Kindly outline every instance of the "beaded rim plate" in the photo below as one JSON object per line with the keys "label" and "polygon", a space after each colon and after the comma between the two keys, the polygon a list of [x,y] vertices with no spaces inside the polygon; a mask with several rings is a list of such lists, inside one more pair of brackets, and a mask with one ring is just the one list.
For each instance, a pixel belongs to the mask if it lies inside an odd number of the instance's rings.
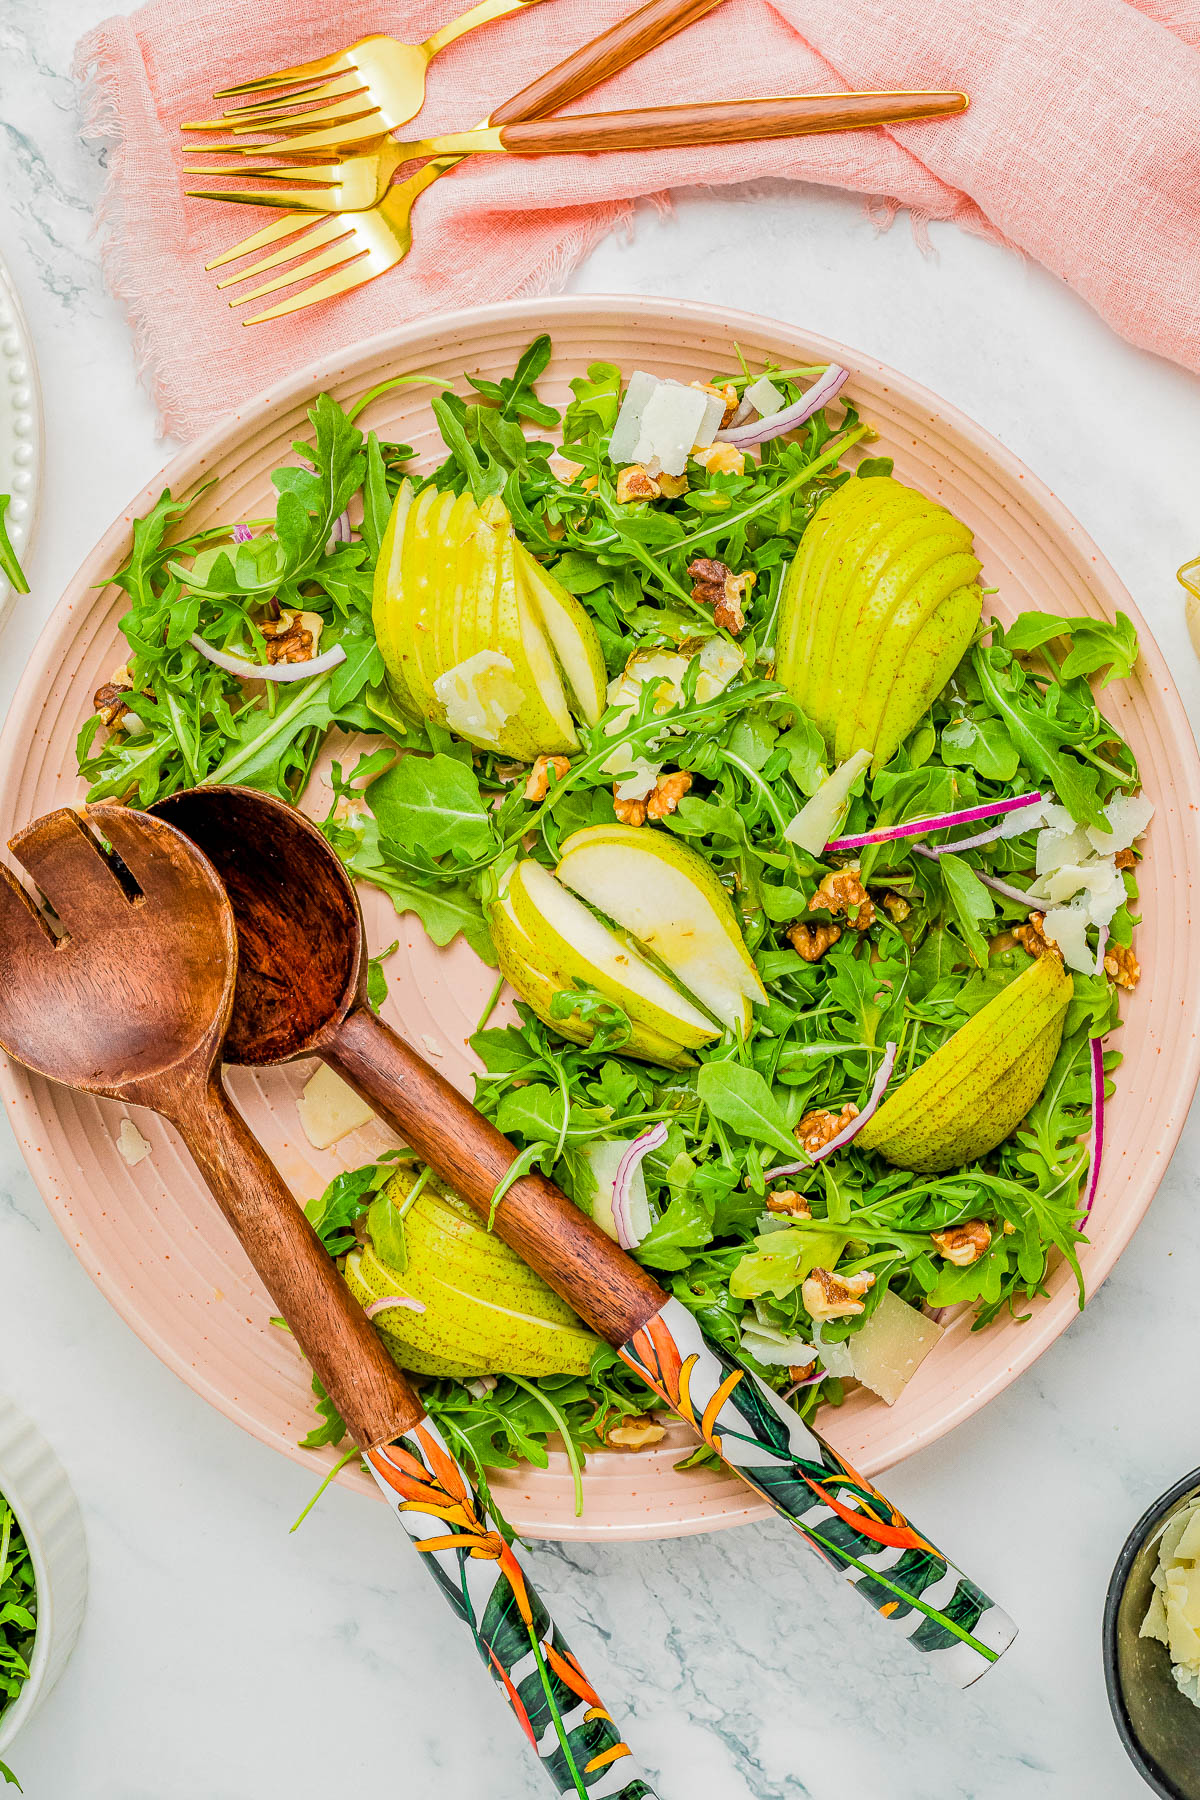
{"label": "beaded rim plate", "polygon": [[[1200,933],[1195,928],[1191,887],[1200,864],[1200,761],[1182,703],[1157,645],[1101,552],[1048,489],[991,435],[929,391],[873,359],[792,325],[712,306],[632,296],[509,302],[399,328],[316,364],[256,398],[176,457],[116,520],[70,584],[31,657],[0,742],[0,838],[53,807],[80,802],[74,738],[118,652],[125,594],[106,583],[128,552],[131,522],[162,493],[204,490],[191,515],[195,526],[262,513],[272,494],[270,474],[308,428],[305,410],[322,390],[344,404],[393,374],[423,371],[464,390],[463,371],[492,378],[510,370],[531,338],[548,330],[555,348],[541,391],[561,405],[570,377],[598,358],[687,380],[730,365],[738,345],[750,362],[841,362],[854,371],[849,389],[899,475],[969,522],[1002,616],[1029,607],[1108,618],[1123,609],[1141,633],[1142,653],[1132,679],[1108,689],[1105,703],[1135,749],[1154,806],[1137,949],[1148,975],[1126,1000],[1115,1096],[1108,1109],[1103,1173],[1081,1266],[1094,1295],[1147,1209],[1180,1132],[1200,1069]],[[273,1308],[169,1126],[147,1113],[136,1118],[152,1154],[131,1168],[115,1149],[123,1107],[30,1077],[13,1065],[0,1067],[0,1094],[49,1209],[88,1272],[139,1336],[196,1391],[262,1441],[325,1473],[338,1453],[299,1451],[296,1440],[313,1422],[309,1377],[289,1337],[269,1324]],[[589,1458],[583,1518],[575,1518],[565,1456],[497,1473],[492,1485],[505,1516],[528,1537],[610,1539],[686,1535],[765,1515],[766,1506],[725,1471],[676,1468],[690,1441],[682,1424],[649,1451]],[[1078,1316],[1074,1279],[1060,1262],[1023,1323],[1006,1317],[973,1334],[968,1316],[956,1317],[893,1408],[860,1389],[821,1419],[830,1442],[868,1477],[940,1437],[1002,1391]],[[472,1066],[466,1043],[494,977],[461,941],[437,951],[411,915],[400,921],[379,890],[362,889],[368,938],[373,951],[400,939],[389,965],[388,1017],[468,1093]],[[229,1072],[233,1098],[299,1198],[318,1193],[334,1173],[378,1155],[382,1127],[366,1126],[328,1152],[313,1151],[299,1129],[295,1102],[313,1063]],[[444,455],[422,387],[404,386],[373,404],[371,426],[413,446],[422,469]],[[323,812],[330,796],[317,780],[305,805]],[[352,1467],[340,1479],[366,1493],[375,1488]]]}
{"label": "beaded rim plate", "polygon": [[[0,260],[0,493],[12,496],[5,518],[9,537],[18,558],[24,560],[33,536],[42,481],[43,431],[40,390],[31,335],[11,277]],[[6,617],[17,594],[9,582],[0,575],[0,623]]]}

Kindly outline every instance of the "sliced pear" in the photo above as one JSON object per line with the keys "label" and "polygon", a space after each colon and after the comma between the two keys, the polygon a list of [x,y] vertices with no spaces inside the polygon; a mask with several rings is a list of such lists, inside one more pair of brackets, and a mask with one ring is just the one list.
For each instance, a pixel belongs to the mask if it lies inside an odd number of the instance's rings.
{"label": "sliced pear", "polygon": [[546,634],[564,674],[575,710],[590,725],[596,725],[606,708],[607,675],[603,653],[595,625],[577,598],[566,590],[518,541],[516,547],[518,585]]}
{"label": "sliced pear", "polygon": [[1036,960],[972,1018],[890,1095],[858,1135],[859,1148],[877,1150],[889,1163],[916,1172],[935,1172],[974,1160],[990,1151],[1014,1130],[1042,1092],[1060,1046],[1067,1007],[1074,991],[1071,977],[1056,957],[1047,955]]}
{"label": "sliced pear", "polygon": [[478,512],[472,494],[465,492],[457,498],[446,519],[435,578],[439,590],[434,629],[438,673],[454,667],[476,648],[473,637],[476,596],[472,585],[475,566],[473,528]]}
{"label": "sliced pear", "polygon": [[453,1193],[429,1184],[406,1209],[404,1203],[416,1177],[406,1170],[389,1182],[386,1194],[402,1212],[407,1264],[402,1273],[382,1262],[370,1241],[346,1260],[346,1279],[361,1303],[390,1296],[407,1296],[423,1304],[424,1311],[388,1307],[374,1318],[400,1364],[414,1372],[468,1378],[495,1372],[532,1376],[556,1373],[586,1374],[598,1343],[568,1305]]}
{"label": "sliced pear", "polygon": [[[569,1041],[584,1045],[593,1039],[594,1027],[574,1014],[564,1018],[555,1017],[551,1005],[556,995],[569,989],[573,982],[560,975],[523,930],[505,893],[489,912],[489,927],[502,975],[517,994],[545,1024]],[[673,1039],[631,1019],[631,1037],[620,1048],[620,1054],[676,1069],[693,1068],[695,1059]]]}
{"label": "sliced pear", "polygon": [[516,570],[516,541],[508,516],[499,502],[487,501],[482,511],[497,538],[498,566],[496,593],[496,647],[512,661],[516,680],[525,693],[525,704],[505,728],[503,747],[512,754],[531,761],[534,756],[572,750],[579,746],[558,669],[533,608],[522,604]]}
{"label": "sliced pear", "polygon": [[423,716],[404,674],[403,663],[403,643],[400,631],[400,620],[403,604],[401,584],[401,559],[406,524],[416,493],[415,483],[406,479],[398,490],[381,545],[373,582],[372,622],[379,648],[388,672],[391,688],[401,709],[416,720]]}
{"label": "sliced pear", "polygon": [[613,824],[583,828],[562,843],[557,878],[608,917],[631,932],[703,1006],[731,1030],[744,1032],[750,1027],[752,1003],[766,1003],[768,997],[746,945],[729,896],[706,859],[666,831]]}
{"label": "sliced pear", "polygon": [[633,1021],[688,1049],[716,1040],[720,1031],[701,1011],[641,957],[634,945],[606,927],[589,909],[537,862],[528,860],[515,865],[506,891],[514,913],[538,956],[565,988],[581,981],[617,1002]]}

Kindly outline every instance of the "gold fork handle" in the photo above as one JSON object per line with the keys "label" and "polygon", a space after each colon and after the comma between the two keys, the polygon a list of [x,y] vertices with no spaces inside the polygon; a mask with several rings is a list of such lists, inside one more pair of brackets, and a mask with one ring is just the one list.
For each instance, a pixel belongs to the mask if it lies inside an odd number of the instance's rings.
{"label": "gold fork handle", "polygon": [[539,0],[480,0],[479,4],[445,25],[427,39],[421,47],[428,58],[432,59],[441,50],[475,28],[500,19],[529,5],[537,4]]}
{"label": "gold fork handle", "polygon": [[499,140],[477,146],[530,155],[728,143],[832,131],[957,114],[969,105],[966,94],[946,92],[883,92],[780,97],[513,122],[487,138]]}
{"label": "gold fork handle", "polygon": [[498,125],[543,117],[572,102],[715,8],[721,0],[648,0],[647,4],[617,22],[610,30],[578,50],[491,111],[489,124]]}

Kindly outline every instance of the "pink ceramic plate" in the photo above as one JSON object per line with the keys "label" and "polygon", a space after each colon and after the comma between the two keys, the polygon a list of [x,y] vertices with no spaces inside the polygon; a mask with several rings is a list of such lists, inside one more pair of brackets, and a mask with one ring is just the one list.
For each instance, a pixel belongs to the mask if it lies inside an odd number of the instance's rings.
{"label": "pink ceramic plate", "polygon": [[[177,495],[218,476],[191,514],[194,525],[261,514],[271,502],[269,474],[306,430],[305,409],[322,389],[345,403],[385,377],[411,370],[460,380],[463,369],[493,377],[509,371],[527,342],[543,329],[553,333],[554,357],[541,391],[561,404],[568,379],[597,359],[689,380],[735,365],[735,343],[751,364],[841,361],[855,371],[848,390],[901,476],[969,522],[1002,615],[1028,607],[1064,613],[1131,613],[1141,633],[1142,657],[1133,680],[1108,689],[1104,701],[1134,746],[1154,805],[1138,952],[1150,975],[1124,1004],[1123,1062],[1111,1108],[1102,1181],[1082,1265],[1092,1293],[1109,1272],[1146,1209],[1176,1141],[1198,1076],[1195,996],[1200,993],[1200,938],[1192,930],[1192,869],[1199,867],[1200,764],[1184,711],[1161,656],[1113,571],[1053,495],[991,437],[919,386],[861,354],[775,321],[676,301],[587,298],[512,304],[469,312],[388,334],[275,388],[177,457],[114,524],[73,581],[33,654],[0,744],[0,832],[5,840],[31,817],[82,798],[72,747],[95,690],[125,654],[116,627],[125,599],[104,581],[126,555],[131,523],[168,485]],[[308,1378],[289,1339],[267,1323],[271,1310],[172,1132],[155,1117],[136,1120],[154,1153],[131,1169],[114,1148],[121,1108],[35,1080],[8,1066],[0,1078],[19,1141],[52,1212],[88,1271],[140,1337],[196,1390],[253,1434],[318,1470],[332,1458],[295,1448],[311,1417]],[[1031,1363],[1076,1316],[1075,1282],[1061,1267],[1026,1325],[1002,1321],[976,1335],[959,1319],[892,1409],[862,1391],[822,1422],[833,1443],[869,1476],[938,1437],[990,1399]],[[585,1517],[575,1521],[564,1458],[499,1477],[494,1484],[505,1512],[522,1533],[547,1537],[668,1536],[725,1526],[766,1512],[732,1477],[675,1470],[684,1428],[652,1453],[595,1456],[587,1465]],[[471,1064],[465,1045],[494,978],[461,944],[440,953],[377,892],[363,892],[373,948],[400,937],[387,1006],[394,1023],[468,1090]],[[322,1156],[299,1133],[294,1101],[313,1065],[231,1076],[236,1100],[300,1198],[317,1193],[337,1168],[364,1162],[386,1135],[370,1126]],[[442,455],[423,387],[395,390],[373,406],[368,422],[429,458]]]}

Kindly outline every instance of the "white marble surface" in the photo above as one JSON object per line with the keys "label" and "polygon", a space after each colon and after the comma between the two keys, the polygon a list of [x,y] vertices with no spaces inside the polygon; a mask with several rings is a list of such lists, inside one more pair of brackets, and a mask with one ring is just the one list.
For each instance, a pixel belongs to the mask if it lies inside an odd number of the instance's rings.
{"label": "white marble surface", "polygon": [[[780,1528],[758,1527],[678,1544],[530,1550],[532,1570],[668,1800],[1050,1800],[1133,1800],[1144,1791],[1112,1733],[1101,1680],[1099,1624],[1108,1570],[1141,1507],[1197,1460],[1192,1393],[1200,1124],[1194,1116],[1148,1219],[1108,1285],[1056,1347],[986,1412],[889,1476],[889,1491],[1018,1616],[1023,1635],[999,1668],[965,1697],[943,1693]],[[321,1800],[352,1785],[453,1800],[533,1800],[545,1790],[463,1635],[380,1505],[334,1491],[296,1537],[286,1530],[308,1495],[308,1474],[246,1438],[167,1373],[107,1307],[61,1239],[11,1142],[0,1145],[0,1385],[38,1419],[66,1462],[88,1514],[93,1593],[80,1647],[58,1691],[12,1753],[31,1800]],[[604,243],[571,283],[575,291],[640,291],[717,300],[803,322],[893,362],[967,410],[1047,478],[1108,553],[1156,629],[1199,720],[1200,674],[1184,631],[1173,569],[1200,549],[1200,386],[1189,375],[1127,347],[1042,271],[996,248],[935,228],[933,257],[921,255],[904,220],[880,237],[855,203],[824,191],[777,190],[680,197],[672,215],[642,212],[628,241]],[[49,474],[28,599],[9,624],[0,651],[0,702],[6,702],[43,619],[93,540],[168,455],[136,379],[126,325],[102,287],[88,229],[100,168],[78,144],[68,67],[73,39],[111,7],[103,0],[0,0],[0,240],[35,330],[45,391]]]}

